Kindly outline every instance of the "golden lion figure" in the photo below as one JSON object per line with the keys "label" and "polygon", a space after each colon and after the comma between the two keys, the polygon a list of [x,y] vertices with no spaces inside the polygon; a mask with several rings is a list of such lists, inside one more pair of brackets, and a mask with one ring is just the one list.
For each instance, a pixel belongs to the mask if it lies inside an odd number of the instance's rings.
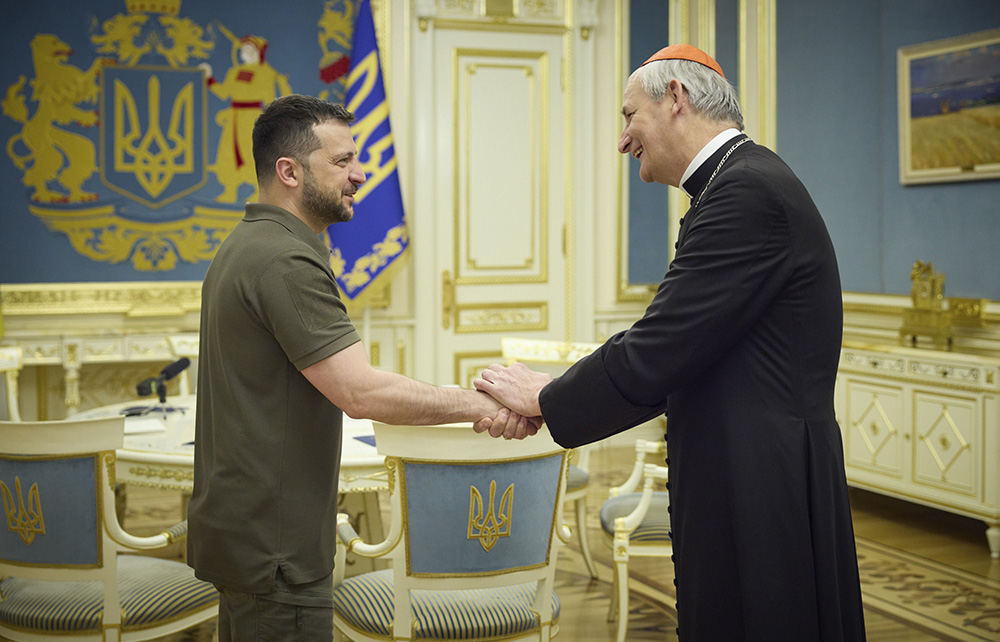
{"label": "golden lion figure", "polygon": [[[53,34],[37,34],[30,43],[36,77],[31,81],[32,99],[39,104],[35,114],[29,118],[23,91],[25,80],[23,76],[7,89],[2,105],[3,113],[24,125],[20,133],[10,138],[6,147],[7,153],[18,168],[24,170],[23,184],[34,189],[32,201],[50,203],[70,203],[94,201],[98,195],[83,190],[82,185],[96,170],[95,148],[92,142],[84,136],[60,129],[54,125],[74,123],[88,127],[97,125],[98,112],[77,107],[78,103],[94,103],[98,98],[97,76],[107,59],[97,58],[86,72],[65,62],[72,51],[71,47]],[[30,151],[25,155],[18,155],[14,148],[19,140]],[[69,193],[50,190],[48,184],[53,180]]]}

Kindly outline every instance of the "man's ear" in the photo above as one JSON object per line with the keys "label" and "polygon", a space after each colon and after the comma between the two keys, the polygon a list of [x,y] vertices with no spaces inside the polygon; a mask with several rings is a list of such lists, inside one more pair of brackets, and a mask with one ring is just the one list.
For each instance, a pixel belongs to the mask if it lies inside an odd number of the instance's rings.
{"label": "man's ear", "polygon": [[687,93],[680,81],[676,79],[672,79],[668,84],[667,91],[673,99],[673,108],[683,108],[688,104]]}
{"label": "man's ear", "polygon": [[302,173],[302,167],[295,159],[288,157],[280,157],[275,164],[276,176],[277,180],[286,186],[293,188],[298,186],[300,182]]}

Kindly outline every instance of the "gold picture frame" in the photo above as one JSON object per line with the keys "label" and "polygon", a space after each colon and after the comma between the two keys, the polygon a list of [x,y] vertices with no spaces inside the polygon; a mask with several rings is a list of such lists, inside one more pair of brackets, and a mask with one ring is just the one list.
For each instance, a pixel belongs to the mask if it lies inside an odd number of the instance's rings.
{"label": "gold picture frame", "polygon": [[900,183],[907,184],[979,180],[1000,178],[1000,73],[1000,28],[958,37],[903,47],[897,51],[900,164]]}

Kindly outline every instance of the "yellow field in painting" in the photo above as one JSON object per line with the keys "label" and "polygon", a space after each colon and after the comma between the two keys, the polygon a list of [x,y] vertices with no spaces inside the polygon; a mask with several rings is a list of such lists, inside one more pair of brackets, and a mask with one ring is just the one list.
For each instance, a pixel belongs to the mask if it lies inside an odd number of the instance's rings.
{"label": "yellow field in painting", "polygon": [[990,163],[1000,163],[1000,105],[990,105],[951,113],[913,119],[911,123],[911,144],[912,170],[918,170],[958,167],[970,170],[975,166]]}

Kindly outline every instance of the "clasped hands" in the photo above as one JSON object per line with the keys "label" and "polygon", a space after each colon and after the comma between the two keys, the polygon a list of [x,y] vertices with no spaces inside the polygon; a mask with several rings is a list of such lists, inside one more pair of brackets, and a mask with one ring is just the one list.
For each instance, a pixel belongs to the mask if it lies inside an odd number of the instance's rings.
{"label": "clasped hands", "polygon": [[503,437],[507,439],[521,439],[536,434],[543,422],[539,401],[539,395],[542,389],[552,381],[552,376],[546,373],[536,372],[519,362],[507,367],[496,364],[489,365],[473,383],[476,389],[490,395],[505,407],[500,409],[494,418],[482,418],[473,425],[474,429],[478,434],[487,430],[492,437]]}

